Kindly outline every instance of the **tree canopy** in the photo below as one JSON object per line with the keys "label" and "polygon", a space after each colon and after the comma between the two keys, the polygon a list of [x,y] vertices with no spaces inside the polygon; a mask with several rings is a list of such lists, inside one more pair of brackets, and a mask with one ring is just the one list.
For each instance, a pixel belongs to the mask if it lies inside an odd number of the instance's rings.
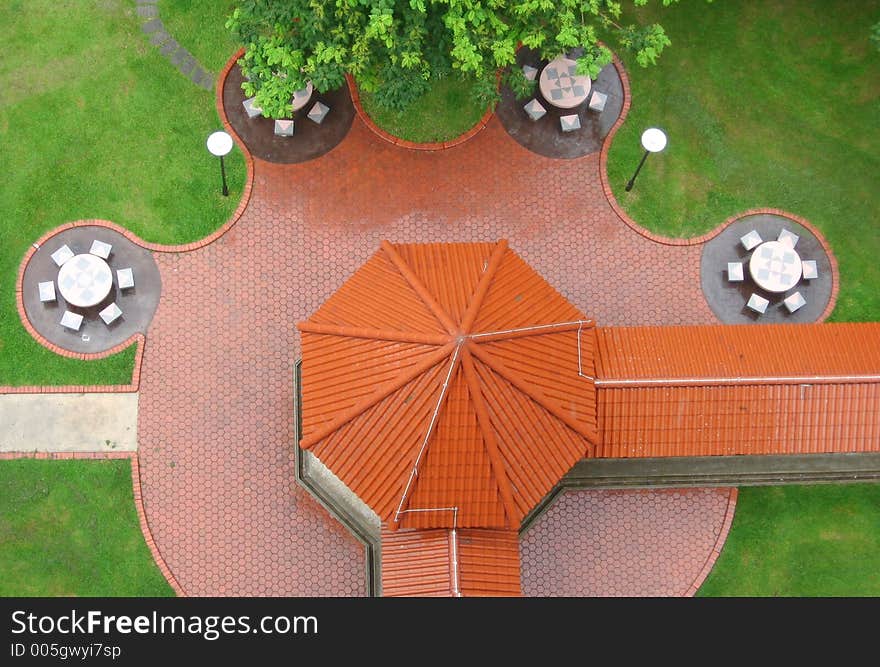
{"label": "tree canopy", "polygon": [[[226,25],[247,49],[240,64],[249,79],[244,85],[247,95],[255,97],[267,116],[279,118],[289,114],[292,94],[310,80],[318,91],[325,92],[343,85],[346,72],[352,74],[366,91],[382,91],[387,104],[400,107],[422,92],[429,78],[456,70],[482,81],[493,90],[496,70],[514,63],[518,44],[538,50],[546,60],[581,46],[584,53],[577,58],[579,72],[593,77],[612,60],[610,50],[599,43],[599,33],[612,37],[620,47],[633,51],[640,66],[652,64],[670,42],[660,24],[643,26],[620,23],[624,1],[633,6],[645,6],[649,0],[395,0],[239,0]],[[666,6],[678,0],[655,0]]]}

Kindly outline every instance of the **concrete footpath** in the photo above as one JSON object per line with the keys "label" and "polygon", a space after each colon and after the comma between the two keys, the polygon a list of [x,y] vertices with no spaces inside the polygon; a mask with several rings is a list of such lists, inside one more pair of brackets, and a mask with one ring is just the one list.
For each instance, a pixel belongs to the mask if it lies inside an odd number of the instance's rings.
{"label": "concrete footpath", "polygon": [[0,394],[0,452],[103,452],[136,451],[137,445],[138,393],[79,393],[75,394]]}

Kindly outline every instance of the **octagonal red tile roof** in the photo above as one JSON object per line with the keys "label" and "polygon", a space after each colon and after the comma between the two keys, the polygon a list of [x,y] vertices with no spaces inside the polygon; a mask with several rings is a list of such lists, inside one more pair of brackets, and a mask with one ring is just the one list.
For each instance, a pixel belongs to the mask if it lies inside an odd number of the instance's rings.
{"label": "octagonal red tile roof", "polygon": [[595,343],[594,325],[502,241],[493,243],[395,245],[387,242],[307,321],[299,324],[302,335],[302,448],[310,450],[392,528],[517,528],[524,517],[597,440],[593,350]]}

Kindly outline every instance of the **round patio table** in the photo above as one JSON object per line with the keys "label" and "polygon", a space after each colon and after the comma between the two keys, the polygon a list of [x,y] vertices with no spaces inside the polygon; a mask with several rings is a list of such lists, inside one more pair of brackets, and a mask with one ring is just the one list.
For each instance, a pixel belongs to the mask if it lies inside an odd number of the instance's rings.
{"label": "round patio table", "polygon": [[295,91],[291,102],[293,111],[297,111],[307,104],[313,92],[313,85],[309,80],[305,88]]}
{"label": "round patio table", "polygon": [[576,61],[560,56],[548,63],[542,71],[539,80],[539,88],[546,101],[552,105],[560,108],[569,109],[577,106],[586,100],[591,90],[591,81],[589,77],[576,74]]}
{"label": "round patio table", "polygon": [[107,263],[99,257],[89,254],[78,254],[67,261],[59,270],[57,280],[60,293],[69,304],[81,307],[91,307],[101,302],[109,293],[112,286],[112,272]]}
{"label": "round patio table", "polygon": [[777,241],[769,241],[756,246],[749,261],[749,269],[751,277],[758,286],[770,292],[780,293],[788,290],[795,286],[801,279],[802,267],[801,259],[796,251],[788,245]]}

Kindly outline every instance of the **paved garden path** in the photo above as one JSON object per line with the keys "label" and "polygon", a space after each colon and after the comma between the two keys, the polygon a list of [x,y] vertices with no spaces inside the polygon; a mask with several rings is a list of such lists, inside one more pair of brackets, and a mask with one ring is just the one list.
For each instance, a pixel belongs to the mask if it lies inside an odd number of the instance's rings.
{"label": "paved garden path", "polygon": [[123,452],[137,450],[138,393],[13,393],[0,395],[0,452]]}
{"label": "paved garden path", "polygon": [[184,75],[193,83],[207,90],[212,90],[216,76],[205,69],[188,50],[177,42],[167,30],[160,17],[158,4],[158,0],[137,0],[136,13],[143,21],[141,29],[148,36],[150,44],[159,49],[160,53]]}
{"label": "paved garden path", "polygon": [[429,153],[400,149],[376,137],[356,118],[348,137],[325,157],[297,165],[274,165],[256,160],[252,198],[240,221],[214,243],[192,253],[157,254],[164,292],[147,338],[140,383],[139,456],[146,516],[159,549],[185,592],[192,595],[339,595],[364,594],[364,549],[294,482],[293,368],[300,351],[295,322],[307,318],[386,239],[397,242],[493,241],[502,238],[564,295],[601,325],[714,323],[715,319],[701,294],[699,274],[701,246],[665,246],[640,236],[618,218],[602,193],[598,154],[572,160],[555,160],[532,154],[510,138],[495,118],[473,139],[453,149]]}

